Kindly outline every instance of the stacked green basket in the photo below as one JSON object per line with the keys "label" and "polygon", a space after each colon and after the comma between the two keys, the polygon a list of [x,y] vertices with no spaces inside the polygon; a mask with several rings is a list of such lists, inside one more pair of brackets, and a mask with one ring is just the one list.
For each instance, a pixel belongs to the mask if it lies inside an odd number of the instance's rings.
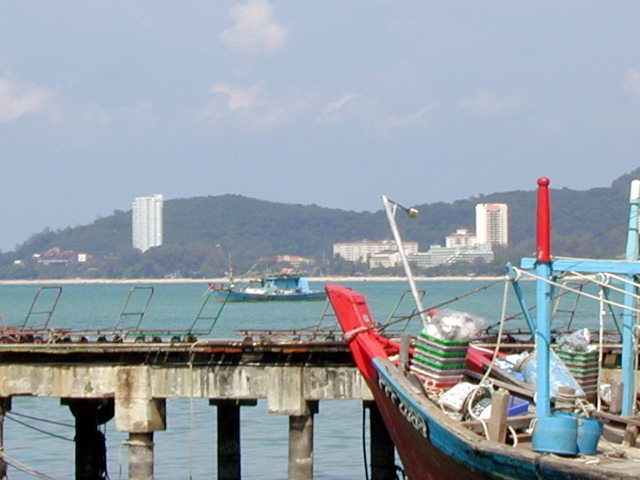
{"label": "stacked green basket", "polygon": [[599,366],[599,356],[598,351],[569,353],[559,348],[556,352],[559,358],[563,360],[567,368],[572,374],[585,393],[587,400],[594,402],[597,395],[597,389]]}
{"label": "stacked green basket", "polygon": [[448,388],[460,382],[464,374],[466,363],[466,356],[469,343],[450,340],[443,340],[428,335],[423,332],[418,337],[410,366],[410,371],[420,377],[428,387]]}

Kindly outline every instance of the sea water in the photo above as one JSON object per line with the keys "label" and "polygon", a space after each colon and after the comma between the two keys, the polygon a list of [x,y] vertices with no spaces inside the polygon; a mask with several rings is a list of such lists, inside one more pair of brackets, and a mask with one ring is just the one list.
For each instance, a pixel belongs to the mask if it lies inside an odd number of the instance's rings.
{"label": "sea water", "polygon": [[[13,397],[12,412],[5,420],[4,444],[7,455],[38,471],[57,479],[74,479],[74,419],[68,408],[52,398]],[[154,433],[155,479],[216,479],[216,409],[205,399],[167,399],[167,430]],[[368,426],[364,426],[362,402],[351,400],[320,401],[319,412],[314,418],[314,479],[366,478],[364,468]],[[266,400],[259,400],[257,406],[241,408],[242,477],[246,479],[287,479],[288,417],[268,414]],[[62,295],[48,324],[48,328],[77,330],[86,329],[107,329],[115,325],[132,288],[131,284],[71,284],[63,286]],[[311,328],[318,324],[326,307],[324,302],[227,303],[211,333],[198,338],[238,339],[238,330],[279,329],[285,330]],[[163,283],[153,285],[153,294],[139,327],[145,330],[186,330],[191,326],[202,305],[207,288],[206,284]],[[502,282],[477,281],[439,281],[419,282],[419,287],[425,291],[423,302],[426,308],[435,307],[456,297],[464,297],[446,307],[484,316],[488,325],[499,321],[503,297]],[[361,281],[344,284],[365,295],[376,322],[386,322],[407,285],[398,281],[381,282]],[[0,290],[0,309],[5,325],[23,325],[38,285],[1,285]],[[127,433],[115,431],[114,422],[106,424],[108,471],[111,480],[127,477]],[[145,301],[136,297],[138,290],[130,302],[129,312],[142,311]],[[215,316],[220,305],[212,299],[202,316]],[[398,308],[395,317],[410,313],[411,296],[406,296],[406,306]],[[41,314],[28,319],[27,326],[45,322],[48,314]],[[10,479],[33,478],[10,467]],[[419,321],[414,321],[406,328],[414,335],[421,329]],[[335,326],[335,317],[325,317],[322,324],[326,329]],[[121,321],[136,324],[140,317],[132,314]],[[512,312],[518,309],[512,295],[508,306]],[[463,295],[489,285],[493,285],[473,295]],[[212,322],[205,322],[197,327],[205,331]],[[33,311],[47,311],[43,304]],[[314,283],[311,288],[322,288],[323,284]],[[34,419],[44,419],[58,423],[45,423]]]}

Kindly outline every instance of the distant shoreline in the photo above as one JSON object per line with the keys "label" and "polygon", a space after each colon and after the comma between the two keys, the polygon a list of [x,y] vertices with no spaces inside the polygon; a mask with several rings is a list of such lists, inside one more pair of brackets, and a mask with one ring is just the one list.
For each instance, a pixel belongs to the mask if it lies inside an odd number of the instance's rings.
{"label": "distant shoreline", "polygon": [[[59,285],[82,284],[185,284],[194,283],[198,284],[215,283],[225,283],[229,280],[225,277],[217,278],[205,278],[201,279],[185,278],[158,279],[154,278],[140,279],[49,279],[25,280],[0,280],[0,285]],[[406,277],[400,276],[332,276],[328,277],[309,277],[309,281],[313,283],[336,283],[359,282],[397,282],[406,281]],[[443,276],[433,277],[415,276],[416,281],[426,282],[431,281],[495,281],[503,279],[505,276]]]}

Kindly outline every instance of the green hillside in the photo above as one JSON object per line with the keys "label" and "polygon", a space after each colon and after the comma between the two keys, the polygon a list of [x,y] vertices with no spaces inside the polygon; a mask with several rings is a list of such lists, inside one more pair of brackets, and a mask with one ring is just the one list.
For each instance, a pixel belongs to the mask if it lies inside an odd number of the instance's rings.
{"label": "green hillside", "polygon": [[[2,254],[0,260],[0,278],[28,278],[90,276],[117,277],[212,276],[223,275],[232,260],[236,272],[244,272],[261,258],[261,268],[272,267],[277,255],[293,255],[314,258],[316,270],[326,273],[348,273],[356,267],[332,260],[332,243],[343,241],[390,238],[390,232],[383,212],[354,212],[315,206],[293,205],[258,200],[236,195],[224,195],[168,200],[164,203],[164,245],[143,254],[131,248],[131,212],[117,211],[88,225],[53,231],[47,230],[33,236],[13,252]],[[629,183],[640,176],[640,168],[615,180],[610,187],[578,191],[568,189],[552,190],[553,250],[557,254],[604,257],[615,256],[623,253],[626,234]],[[445,236],[461,227],[474,231],[476,203],[508,203],[510,219],[510,247],[498,255],[498,262],[531,254],[534,248],[536,192],[532,189],[491,194],[453,202],[418,205],[420,216],[416,219],[399,219],[405,239],[419,242],[422,251],[432,244],[443,244]],[[61,257],[77,252],[89,254],[89,260],[83,264],[71,261],[45,263],[33,259],[46,254]]]}

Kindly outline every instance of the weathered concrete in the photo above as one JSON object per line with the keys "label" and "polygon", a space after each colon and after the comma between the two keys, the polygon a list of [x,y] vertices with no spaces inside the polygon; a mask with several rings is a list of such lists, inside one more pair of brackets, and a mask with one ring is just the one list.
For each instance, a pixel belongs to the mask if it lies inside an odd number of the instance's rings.
{"label": "weathered concrete", "polygon": [[[241,342],[208,341],[182,345],[152,344],[60,344],[44,345],[8,344],[0,345],[0,398],[24,395],[70,399],[74,402],[106,400],[113,403],[116,430],[129,432],[129,480],[151,480],[153,476],[153,432],[166,429],[166,412],[165,403],[167,398],[206,398],[218,403],[219,427],[219,473],[223,480],[240,479],[239,407],[230,404],[255,403],[259,399],[266,399],[269,413],[290,416],[289,479],[311,480],[313,473],[313,416],[320,400],[339,399],[372,400],[371,391],[353,364],[346,345],[336,342],[321,344],[256,344]],[[96,413],[81,411],[82,423],[78,431],[95,432]],[[77,461],[88,462],[91,476],[96,464],[89,451],[80,447],[77,453]],[[0,409],[0,444],[3,414]]]}
{"label": "weathered concrete", "polygon": [[293,415],[289,417],[289,448],[288,471],[288,480],[313,480],[313,427],[314,415],[318,410],[318,402],[307,402],[305,410],[309,413],[302,415]]}
{"label": "weathered concrete", "polygon": [[[202,366],[190,368],[186,366],[96,366],[80,365],[72,366],[5,364],[0,366],[0,397],[24,395],[65,398],[116,398],[116,422],[120,431],[151,431],[164,429],[164,417],[152,403],[152,399],[181,398],[210,398],[267,399],[269,411],[276,414],[291,415],[306,415],[306,400],[347,399],[372,400],[368,386],[355,367],[273,366]],[[148,424],[144,426],[133,425],[130,415],[134,412],[144,412],[143,416]]]}
{"label": "weathered concrete", "polygon": [[154,476],[154,454],[153,449],[154,445],[153,438],[153,432],[147,433],[130,433],[127,443],[129,448],[128,477],[129,480],[153,480]]}

